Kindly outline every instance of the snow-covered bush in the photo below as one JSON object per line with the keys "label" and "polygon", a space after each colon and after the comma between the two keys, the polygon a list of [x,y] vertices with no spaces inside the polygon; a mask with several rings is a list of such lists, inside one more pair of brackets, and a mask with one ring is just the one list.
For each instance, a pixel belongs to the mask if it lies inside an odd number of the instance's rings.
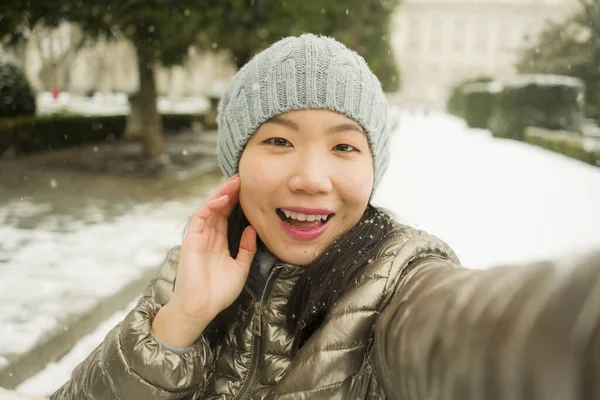
{"label": "snow-covered bush", "polygon": [[579,79],[567,76],[553,75],[520,75],[502,82],[503,90],[497,94],[489,124],[489,128],[495,136],[523,140],[525,126],[535,126],[552,130],[565,130],[575,132],[581,132],[584,120],[584,83]]}
{"label": "snow-covered bush", "polygon": [[536,145],[565,155],[593,165],[600,166],[600,138],[590,137],[586,137],[574,132],[549,130],[537,127],[526,127],[524,131],[524,140],[528,143]]}
{"label": "snow-covered bush", "polygon": [[34,115],[36,111],[36,104],[35,95],[29,83],[25,74],[8,54],[0,50],[0,118],[5,117],[11,117],[23,115]]}
{"label": "snow-covered bush", "polygon": [[481,76],[483,77],[480,77],[469,79],[459,82],[455,85],[452,88],[446,103],[446,109],[449,113],[459,117],[464,118],[464,110],[465,88],[467,85],[475,83],[485,83],[493,81],[490,77]]}
{"label": "snow-covered bush", "polygon": [[488,83],[472,83],[464,86],[464,101],[463,99],[464,110],[463,115],[469,127],[476,128],[487,129],[489,121],[497,95],[501,90],[501,85],[497,82],[490,82]]}

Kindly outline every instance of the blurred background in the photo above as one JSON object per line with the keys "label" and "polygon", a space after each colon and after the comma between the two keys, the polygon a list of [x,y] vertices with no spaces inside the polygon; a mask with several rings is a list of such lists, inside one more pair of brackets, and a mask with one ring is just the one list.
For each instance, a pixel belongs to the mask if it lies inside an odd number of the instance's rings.
{"label": "blurred background", "polygon": [[394,0],[296,1],[236,0],[183,2],[174,0],[130,0],[82,1],[14,0],[0,4],[0,305],[0,399],[45,398],[63,384],[74,368],[130,310],[169,249],[180,242],[187,218],[223,180],[216,159],[216,109],[228,81],[253,55],[282,37],[308,32],[333,36],[363,56],[380,80],[390,102],[389,122],[392,132],[390,168],[372,201],[393,211],[402,222],[433,233],[451,245],[467,268],[484,268],[549,260],[567,269],[578,257],[600,247],[600,0]]}

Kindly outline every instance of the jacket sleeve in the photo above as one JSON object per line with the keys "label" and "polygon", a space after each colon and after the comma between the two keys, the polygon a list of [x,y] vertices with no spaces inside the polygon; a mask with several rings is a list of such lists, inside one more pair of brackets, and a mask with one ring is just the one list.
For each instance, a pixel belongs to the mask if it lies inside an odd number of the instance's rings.
{"label": "jacket sleeve", "polygon": [[497,400],[536,399],[553,400],[600,399],[600,267],[600,251],[574,265],[542,263],[523,266],[506,266],[484,271],[461,268],[441,259],[432,257],[413,261],[395,289],[394,295],[379,317],[376,325],[372,356],[375,370],[386,394],[392,399],[413,400],[429,399],[463,400],[478,399]]}
{"label": "jacket sleeve", "polygon": [[195,342],[190,351],[183,354],[177,354],[166,349],[155,341],[151,329],[151,323],[158,310],[170,299],[173,289],[179,255],[179,247],[175,247],[168,254],[160,268],[158,275],[145,291],[141,300],[122,322],[110,331],[99,346],[75,369],[69,381],[50,397],[51,400],[142,399],[178,399],[203,390],[208,386],[213,356],[204,334]]}

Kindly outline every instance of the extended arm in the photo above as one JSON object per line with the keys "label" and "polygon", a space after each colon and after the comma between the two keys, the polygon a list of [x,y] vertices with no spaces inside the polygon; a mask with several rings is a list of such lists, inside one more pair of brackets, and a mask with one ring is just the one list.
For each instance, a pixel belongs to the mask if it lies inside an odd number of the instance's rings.
{"label": "extended arm", "polygon": [[484,271],[463,269],[435,257],[414,261],[396,289],[392,300],[382,313],[376,327],[373,355],[377,374],[390,398],[408,400],[434,399],[539,400],[600,399],[600,278],[600,254],[596,253],[574,266],[561,266],[548,263],[515,267],[501,267]]}

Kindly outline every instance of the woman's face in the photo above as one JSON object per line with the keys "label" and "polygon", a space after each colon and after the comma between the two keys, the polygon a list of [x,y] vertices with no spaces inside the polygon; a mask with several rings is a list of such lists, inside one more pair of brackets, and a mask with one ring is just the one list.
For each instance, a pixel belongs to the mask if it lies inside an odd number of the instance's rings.
{"label": "woman's face", "polygon": [[361,127],[350,118],[332,111],[311,109],[287,112],[279,115],[264,123],[255,133],[247,144],[240,159],[239,170],[241,180],[240,203],[246,216],[267,248],[282,261],[297,265],[309,265],[336,237],[349,230],[359,221],[367,206],[373,185],[373,162],[366,135]]}

